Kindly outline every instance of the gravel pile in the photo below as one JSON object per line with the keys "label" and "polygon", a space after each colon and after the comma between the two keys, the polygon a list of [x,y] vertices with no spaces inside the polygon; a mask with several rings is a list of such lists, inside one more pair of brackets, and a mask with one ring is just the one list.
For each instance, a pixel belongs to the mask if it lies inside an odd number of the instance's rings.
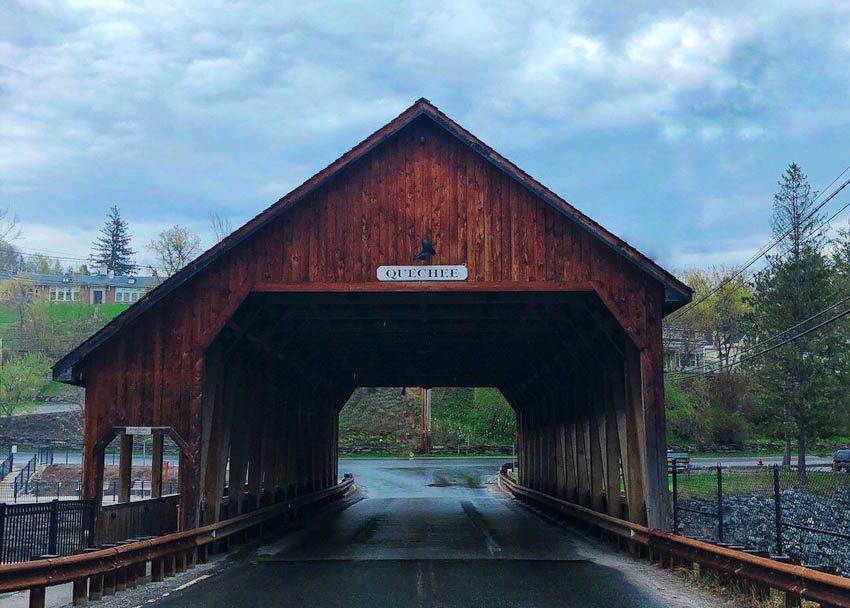
{"label": "gravel pile", "polygon": [[[738,544],[749,548],[766,549],[776,554],[776,530],[774,497],[761,494],[744,494],[724,498],[724,542]],[[783,523],[826,530],[850,536],[850,489],[842,488],[834,498],[826,498],[795,489],[780,492]],[[850,539],[783,526],[784,554],[801,559],[806,564],[835,565],[843,575],[850,575]],[[680,510],[679,519],[679,532],[692,537],[701,537],[717,540],[717,518]],[[680,507],[716,513],[716,500],[688,499],[680,502]]]}

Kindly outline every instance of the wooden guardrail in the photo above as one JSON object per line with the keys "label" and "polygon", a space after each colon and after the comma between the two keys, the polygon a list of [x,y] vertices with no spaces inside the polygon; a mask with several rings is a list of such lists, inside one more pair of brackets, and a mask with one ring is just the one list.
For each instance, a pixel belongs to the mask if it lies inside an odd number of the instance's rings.
{"label": "wooden guardrail", "polygon": [[231,541],[242,541],[287,520],[303,508],[337,499],[349,492],[354,486],[354,477],[348,473],[341,483],[323,490],[282,502],[206,526],[156,537],[133,541],[115,546],[90,550],[86,553],[65,557],[47,556],[43,559],[0,566],[0,593],[29,590],[29,604],[31,608],[44,608],[45,587],[73,583],[72,599],[74,606],[135,586],[147,576],[147,565],[151,564],[151,581],[157,581],[206,561],[211,550],[226,550]]}
{"label": "wooden guardrail", "polygon": [[690,567],[697,563],[703,571],[708,570],[727,578],[739,581],[743,590],[764,597],[772,588],[785,593],[788,606],[798,605],[801,598],[818,603],[824,608],[850,608],[850,579],[748,553],[711,544],[625,521],[520,485],[510,478],[510,463],[501,468],[498,478],[499,487],[512,495],[569,519],[595,528],[620,543],[625,542],[636,553],[642,554],[668,568]]}

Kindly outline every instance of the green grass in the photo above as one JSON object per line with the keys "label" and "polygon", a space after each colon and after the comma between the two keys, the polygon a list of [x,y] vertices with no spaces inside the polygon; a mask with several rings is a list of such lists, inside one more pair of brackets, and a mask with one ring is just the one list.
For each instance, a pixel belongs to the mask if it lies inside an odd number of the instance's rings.
{"label": "green grass", "polygon": [[[748,494],[759,494],[773,497],[773,476],[770,468],[760,470],[724,469],[722,473],[723,495],[728,496]],[[717,475],[713,472],[687,475],[679,474],[677,481],[680,500],[695,499],[717,499]],[[822,470],[809,470],[807,474],[807,482],[804,490],[812,495],[835,498],[838,486],[847,485],[850,479],[846,474]],[[780,470],[779,475],[780,489],[798,488],[796,471]],[[672,492],[672,476],[668,476],[669,487]]]}
{"label": "green grass", "polygon": [[110,320],[119,314],[129,306],[126,304],[103,304],[97,305],[81,303],[41,303],[36,305],[43,310],[48,317],[55,321],[62,323],[68,323],[90,318],[96,313],[100,315],[106,321]]}
{"label": "green grass", "polygon": [[7,303],[2,303],[0,306],[0,325],[9,325],[19,323],[19,316],[18,312],[14,307]]}
{"label": "green grass", "polygon": [[[128,308],[129,304],[104,304],[96,305],[78,302],[70,303],[61,303],[41,302],[34,305],[52,320],[62,323],[74,322],[90,318],[95,312],[106,321],[110,320]],[[0,325],[10,325],[19,323],[19,317],[17,309],[9,303],[0,303]]]}
{"label": "green grass", "polygon": [[740,457],[751,457],[755,458],[760,457],[781,455],[782,451],[770,450],[759,450],[755,451],[741,450],[730,450],[728,451],[696,451],[688,452],[691,458],[705,458]]}

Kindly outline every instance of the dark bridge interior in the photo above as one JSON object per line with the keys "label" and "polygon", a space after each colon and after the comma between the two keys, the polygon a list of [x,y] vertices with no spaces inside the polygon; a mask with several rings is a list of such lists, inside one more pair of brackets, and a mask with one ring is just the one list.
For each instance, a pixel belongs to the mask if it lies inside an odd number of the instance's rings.
{"label": "dark bridge interior", "polygon": [[264,360],[284,391],[289,376],[351,389],[360,386],[498,386],[518,408],[522,394],[544,390],[568,400],[569,387],[615,357],[622,357],[629,338],[593,293],[581,292],[419,292],[403,293],[252,293],[218,337],[218,344],[234,354],[234,360],[249,361]]}
{"label": "dark bridge interior", "polygon": [[210,428],[201,450],[206,465],[202,481],[206,519],[214,522],[225,484],[224,473],[229,459],[230,487],[238,487],[247,478],[251,501],[270,501],[334,484],[337,475],[338,413],[357,386],[494,386],[500,389],[517,413],[520,472],[524,484],[618,516],[631,513],[634,520],[645,521],[652,508],[645,503],[644,480],[647,465],[639,352],[630,338],[593,290],[557,291],[374,291],[366,292],[254,292],[249,295],[211,345],[206,356],[204,428]]}

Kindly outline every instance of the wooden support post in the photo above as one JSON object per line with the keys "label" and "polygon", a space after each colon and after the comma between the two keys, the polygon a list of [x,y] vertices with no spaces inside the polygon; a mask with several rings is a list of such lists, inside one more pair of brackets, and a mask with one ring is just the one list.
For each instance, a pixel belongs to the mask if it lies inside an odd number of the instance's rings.
{"label": "wooden support post", "polygon": [[111,570],[104,573],[103,577],[102,596],[104,597],[109,596],[114,594],[116,590],[117,571]]}
{"label": "wooden support post", "polygon": [[163,577],[170,577],[174,575],[175,571],[175,554],[170,554],[163,557]]}
{"label": "wooden support post", "polygon": [[185,553],[181,551],[174,555],[175,565],[175,572],[180,573],[185,572],[187,566],[186,563],[186,557]]}
{"label": "wooden support post", "polygon": [[205,509],[203,525],[220,521],[220,509],[223,496],[227,459],[229,452],[230,431],[233,410],[232,399],[234,379],[222,361],[220,354],[210,358],[206,366],[204,388],[204,442],[205,448],[202,452],[204,458],[202,484]]}
{"label": "wooden support post", "polygon": [[72,605],[84,605],[88,599],[88,578],[84,578],[73,581],[72,588]]}
{"label": "wooden support post", "polygon": [[565,462],[566,466],[565,481],[566,500],[570,502],[576,502],[578,494],[577,467],[576,449],[575,442],[575,422],[571,420],[564,423],[563,427],[563,431],[565,447]]}
{"label": "wooden support post", "polygon": [[[248,464],[248,434],[250,421],[243,407],[239,407],[239,412],[232,416],[230,447],[230,462],[228,486],[229,506],[228,516],[233,517],[242,513],[244,509],[244,498],[247,468]],[[242,397],[243,393],[241,390],[237,393]]]}
{"label": "wooden support post", "polygon": [[157,558],[151,561],[151,582],[159,582],[163,580],[164,576],[163,570],[164,564],[164,560],[161,558]]}
{"label": "wooden support post", "polygon": [[125,590],[127,587],[127,572],[125,567],[120,567],[116,570],[115,579],[115,591],[117,592]]}
{"label": "wooden support post", "polygon": [[590,476],[591,508],[600,513],[605,511],[604,498],[604,490],[605,486],[604,475],[602,460],[602,450],[599,429],[599,423],[597,416],[602,414],[594,409],[601,406],[599,399],[594,399],[593,404],[594,410],[588,412],[586,420],[588,425]]}
{"label": "wooden support post", "polygon": [[574,427],[576,436],[576,447],[578,490],[578,503],[584,506],[589,506],[590,485],[588,449],[589,437],[589,427],[587,415],[585,413],[577,422]]}
{"label": "wooden support post", "polygon": [[262,460],[263,446],[262,442],[263,436],[263,416],[264,410],[262,400],[252,399],[246,401],[249,411],[250,424],[248,431],[248,455],[247,492],[252,510],[259,505],[262,480]]}
{"label": "wooden support post", "polygon": [[666,421],[664,407],[664,388],[662,358],[662,339],[660,315],[649,314],[649,319],[653,321],[648,328],[647,347],[640,352],[639,367],[641,382],[643,413],[643,425],[645,437],[644,452],[644,468],[645,498],[648,526],[660,529],[670,529],[670,523],[668,514],[669,502],[668,480],[666,460]]}
{"label": "wooden support post", "polygon": [[564,424],[562,418],[564,413],[559,411],[559,419],[554,423],[554,427],[556,438],[556,452],[555,456],[556,466],[556,482],[557,490],[556,495],[560,498],[567,499],[567,482],[566,478],[567,472],[567,465],[566,444]]}
{"label": "wooden support post", "polygon": [[276,448],[279,437],[278,433],[279,405],[271,396],[267,394],[264,405],[265,411],[263,429],[261,465],[262,477],[262,505],[271,504],[276,486],[276,473],[275,462]]}
{"label": "wooden support post", "polygon": [[89,599],[93,601],[101,599],[103,594],[103,586],[104,574],[99,574],[97,575],[92,575],[89,579],[89,584],[88,595]]}
{"label": "wooden support post", "polygon": [[163,460],[164,434],[158,433],[153,435],[152,439],[151,460],[151,498],[160,498],[162,495],[163,479]]}
{"label": "wooden support post", "polygon": [[630,344],[626,348],[624,367],[625,402],[622,415],[624,429],[621,429],[620,436],[621,443],[625,441],[625,448],[621,452],[624,465],[629,521],[640,524],[646,525],[646,516],[644,486],[644,464],[646,451],[645,440],[646,436],[644,422],[639,353],[636,347]]}
{"label": "wooden support post", "polygon": [[119,502],[129,502],[131,489],[132,477],[133,435],[120,435],[119,475],[119,483],[118,498]]}
{"label": "wooden support post", "polygon": [[620,441],[617,420],[617,410],[622,407],[623,397],[623,388],[620,374],[608,372],[605,376],[605,398],[604,417],[606,476],[605,483],[608,514],[615,517],[622,517],[622,503],[620,481]]}
{"label": "wooden support post", "polygon": [[45,587],[35,587],[30,589],[29,596],[29,608],[44,608],[45,604],[45,594],[46,590]]}

